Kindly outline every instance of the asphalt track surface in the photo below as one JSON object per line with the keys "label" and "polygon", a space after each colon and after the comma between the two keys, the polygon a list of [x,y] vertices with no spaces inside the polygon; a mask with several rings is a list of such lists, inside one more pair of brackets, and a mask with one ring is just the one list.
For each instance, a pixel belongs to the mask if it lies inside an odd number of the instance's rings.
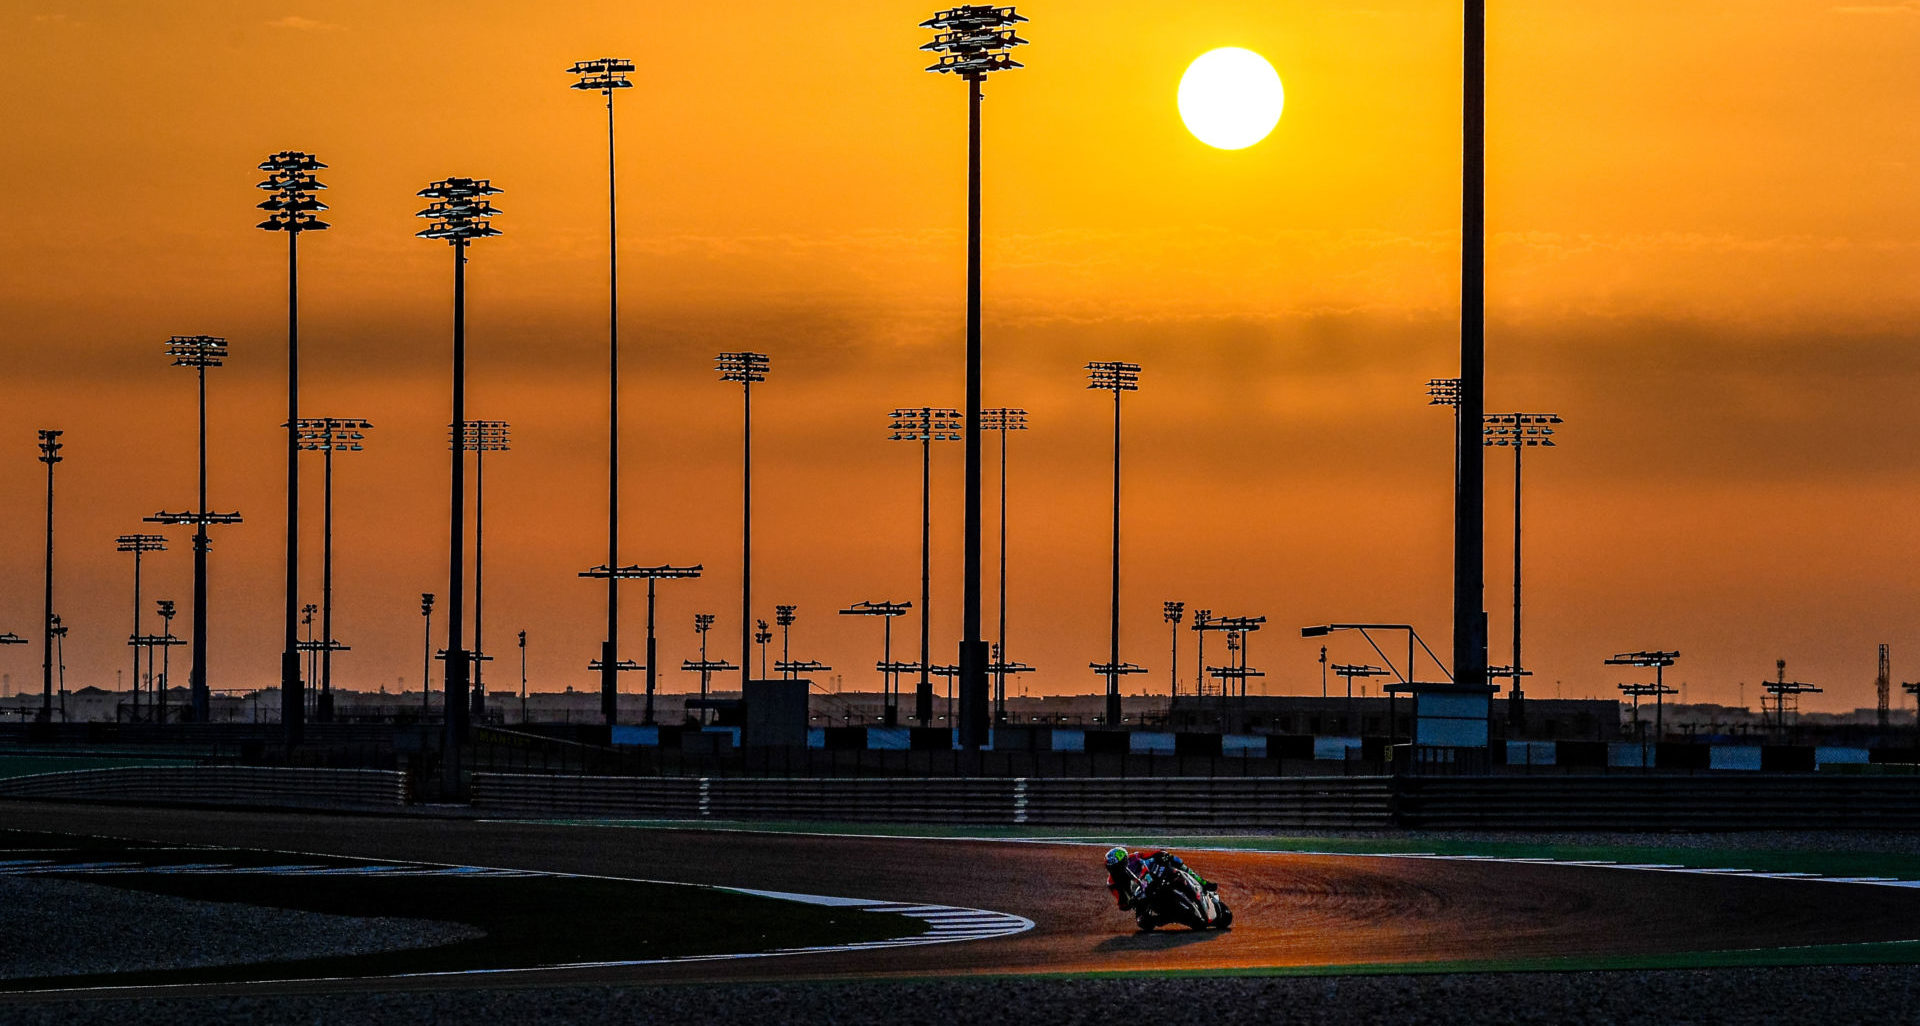
{"label": "asphalt track surface", "polygon": [[1234,906],[1237,920],[1230,932],[1193,932],[1176,928],[1141,934],[1107,897],[1098,846],[642,829],[425,818],[196,811],[0,803],[0,824],[22,829],[349,856],[622,877],[990,909],[1027,917],[1036,928],[1013,937],[951,944],[679,964],[558,969],[491,975],[208,985],[195,993],[319,993],[347,990],[947,976],[951,975],[1220,970],[1559,957],[1582,958],[1904,940],[1920,936],[1920,891],[1835,882],[1650,872],[1564,865],[1233,852],[1196,853],[1193,862]]}

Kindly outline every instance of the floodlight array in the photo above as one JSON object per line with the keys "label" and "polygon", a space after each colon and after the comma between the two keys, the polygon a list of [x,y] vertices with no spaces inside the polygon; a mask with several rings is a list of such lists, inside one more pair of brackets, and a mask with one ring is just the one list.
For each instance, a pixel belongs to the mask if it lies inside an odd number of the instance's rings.
{"label": "floodlight array", "polygon": [[964,416],[955,409],[923,407],[894,409],[889,415],[889,439],[911,441],[963,440]]}
{"label": "floodlight array", "polygon": [[1012,431],[1028,429],[1028,413],[1024,409],[1012,408],[981,409],[981,430],[986,431]]}
{"label": "floodlight array", "polygon": [[357,418],[327,418],[300,418],[295,423],[298,448],[308,451],[363,451],[364,431],[373,427],[369,421]]}
{"label": "floodlight array", "polygon": [[568,69],[568,73],[580,76],[580,80],[572,84],[569,88],[592,91],[599,91],[609,94],[615,89],[629,88],[634,84],[625,77],[636,69],[631,60],[609,57],[577,62]]}
{"label": "floodlight array", "polygon": [[431,220],[429,227],[416,233],[416,237],[447,240],[452,245],[460,245],[475,239],[501,235],[487,220],[500,212],[487,198],[503,191],[491,185],[488,179],[451,178],[430,184],[416,194],[432,201],[428,207],[418,212],[415,216]]}
{"label": "floodlight array", "polygon": [[1560,415],[1549,413],[1502,413],[1486,415],[1483,422],[1483,443],[1487,446],[1555,446],[1553,425],[1564,423]]}
{"label": "floodlight array", "polygon": [[1427,383],[1427,393],[1429,397],[1429,405],[1459,408],[1461,393],[1461,381],[1457,378],[1434,378]]}
{"label": "floodlight array", "polygon": [[721,380],[746,384],[764,381],[770,370],[770,358],[764,354],[753,352],[722,352],[716,358],[716,369],[721,375]]}
{"label": "floodlight array", "polygon": [[1029,20],[1015,12],[1013,6],[967,5],[941,11],[920,25],[936,31],[935,39],[921,46],[922,50],[940,54],[937,62],[925,69],[930,72],[956,74],[965,79],[979,81],[992,72],[1024,67],[1009,56],[1011,48],[1029,43],[1012,31],[1012,26]]}
{"label": "floodlight array", "polygon": [[[469,451],[504,451],[510,449],[510,423],[502,420],[468,420],[464,422],[465,432],[464,450]],[[453,428],[449,427],[449,444],[451,448]]]}
{"label": "floodlight array", "polygon": [[118,552],[138,552],[163,551],[166,547],[166,536],[143,534],[120,535],[116,540]]}
{"label": "floodlight array", "polygon": [[1163,621],[1176,625],[1181,623],[1184,616],[1185,603],[1180,601],[1164,601],[1163,606]]}
{"label": "floodlight array", "polygon": [[783,627],[792,625],[796,619],[797,605],[776,605],[776,622]]}
{"label": "floodlight array", "polygon": [[174,357],[174,366],[199,367],[221,366],[228,353],[227,339],[205,335],[188,336],[174,335],[166,343],[168,355]]}
{"label": "floodlight array", "polygon": [[1086,365],[1089,375],[1089,389],[1100,389],[1116,392],[1137,390],[1140,365],[1131,363],[1108,361],[1104,362],[1091,362]]}
{"label": "floodlight array", "polygon": [[874,615],[892,617],[904,615],[914,605],[910,602],[882,602],[860,601],[847,608],[839,610],[840,615]]}
{"label": "floodlight array", "polygon": [[317,200],[312,194],[327,187],[315,179],[314,172],[328,167],[310,154],[297,151],[280,151],[258,164],[258,170],[268,172],[267,179],[257,184],[258,188],[275,194],[256,206],[268,212],[268,218],[257,225],[258,229],[296,233],[309,230],[323,230],[331,226],[313,216],[318,212],[328,209],[327,205]]}

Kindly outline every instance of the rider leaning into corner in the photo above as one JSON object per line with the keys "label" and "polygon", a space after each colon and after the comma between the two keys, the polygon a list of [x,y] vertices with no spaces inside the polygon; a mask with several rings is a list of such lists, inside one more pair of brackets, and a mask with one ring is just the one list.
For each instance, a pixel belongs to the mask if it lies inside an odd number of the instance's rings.
{"label": "rider leaning into corner", "polygon": [[[1109,888],[1120,910],[1133,911],[1142,930],[1150,930],[1163,923],[1178,921],[1197,929],[1227,929],[1233,921],[1233,913],[1217,892],[1217,886],[1199,875],[1178,856],[1164,849],[1136,852],[1117,846],[1108,850],[1105,857]],[[1182,896],[1169,904],[1163,884],[1175,885]]]}

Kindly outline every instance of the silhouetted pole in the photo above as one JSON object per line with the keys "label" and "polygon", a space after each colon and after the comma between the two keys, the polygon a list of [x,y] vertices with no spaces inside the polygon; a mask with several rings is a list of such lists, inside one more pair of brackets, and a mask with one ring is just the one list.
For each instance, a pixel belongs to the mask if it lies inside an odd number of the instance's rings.
{"label": "silhouetted pole", "polygon": [[[467,248],[471,240],[501,235],[487,220],[499,212],[487,198],[502,192],[484,179],[452,178],[432,183],[417,194],[433,202],[415,215],[432,221],[429,227],[416,233],[417,237],[446,240],[454,251],[454,288],[452,386],[452,437],[465,438],[465,269]],[[467,739],[469,658],[463,635],[465,481],[463,448],[454,445],[451,454],[449,568],[446,662],[444,697],[444,781],[448,794],[459,792],[461,776],[460,749]]]}
{"label": "silhouetted pole", "polygon": [[982,430],[994,430],[1000,433],[999,542],[998,607],[999,617],[997,649],[993,663],[993,688],[994,724],[1004,723],[1006,718],[1005,699],[1005,680],[1009,665],[1006,660],[1007,592],[1007,436],[1010,431],[1027,429],[1027,411],[1016,408],[997,408],[982,411]]}
{"label": "silhouetted pole", "polygon": [[[777,604],[776,609],[776,622],[781,627],[783,655],[779,662],[783,665],[791,664],[790,645],[790,629],[796,618],[797,606],[789,604]],[[793,679],[793,673],[789,668],[782,671],[787,679]]]}
{"label": "silhouetted pole", "polygon": [[[618,568],[619,518],[619,372],[616,178],[615,174],[614,91],[633,86],[626,77],[635,67],[628,59],[602,58],[574,63],[568,73],[580,76],[569,88],[603,92],[607,111],[607,160],[609,248],[609,442],[608,541],[605,567]],[[606,637],[602,647],[601,670],[602,716],[609,729],[617,720],[618,672],[618,576],[608,576]],[[648,653],[648,672],[652,680],[654,658]]]}
{"label": "silhouetted pole", "polygon": [[1120,586],[1121,473],[1121,397],[1124,392],[1137,390],[1140,366],[1132,363],[1105,361],[1086,364],[1089,375],[1089,389],[1111,390],[1114,397],[1112,516],[1110,649],[1108,662],[1106,711],[1109,728],[1120,721],[1119,677],[1121,664],[1119,656]]}
{"label": "silhouetted pole", "polygon": [[422,696],[423,700],[422,715],[423,723],[430,715],[431,665],[433,655],[431,641],[431,617],[435,596],[431,593],[421,593],[421,611],[424,622],[423,651],[423,683]]}
{"label": "silhouetted pole", "polygon": [[164,725],[167,718],[167,693],[170,676],[170,649],[176,642],[171,629],[171,622],[176,614],[176,606],[173,600],[157,600],[158,611],[164,622],[164,632],[162,642],[162,666],[159,686],[156,690],[156,700],[157,722]]}
{"label": "silhouetted pole", "polygon": [[43,703],[36,722],[43,724],[51,724],[54,666],[53,642],[55,621],[53,609],[54,550],[54,466],[65,458],[60,454],[64,444],[59,441],[63,430],[41,429],[38,433],[40,454],[38,459],[47,465],[44,594],[43,615]]}
{"label": "silhouetted pole", "polygon": [[930,614],[931,604],[930,581],[930,464],[931,442],[939,440],[961,440],[963,424],[960,411],[947,408],[920,407],[895,409],[889,416],[889,439],[920,443],[922,450],[922,463],[921,602],[920,678],[917,685],[914,718],[926,727],[931,723],[933,694],[930,679]]}
{"label": "silhouetted pole", "polygon": [[913,607],[911,602],[871,601],[861,601],[839,611],[839,615],[878,616],[883,618],[883,659],[877,667],[882,674],[882,723],[886,726],[893,726],[897,721],[897,710],[895,702],[897,691],[897,666],[891,658],[891,623],[893,618],[904,614]]}
{"label": "silhouetted pole", "polygon": [[936,30],[936,38],[920,48],[943,55],[927,71],[955,74],[969,82],[969,135],[966,446],[962,640],[959,649],[960,687],[959,741],[962,747],[977,750],[986,743],[989,732],[987,673],[988,647],[981,634],[981,382],[982,378],[980,249],[980,105],[982,80],[992,72],[1022,67],[1007,53],[1012,47],[1026,43],[1010,30],[1013,25],[1027,20],[1010,7],[969,5],[938,12],[920,26]]}
{"label": "silhouetted pole", "polygon": [[197,335],[193,336],[174,336],[167,342],[168,354],[174,357],[174,365],[195,368],[198,388],[198,503],[191,518],[162,511],[147,521],[169,523],[194,522],[193,556],[194,592],[192,603],[193,632],[190,673],[190,719],[194,722],[208,722],[210,715],[210,696],[207,678],[207,627],[208,589],[207,556],[211,546],[206,530],[209,523],[238,523],[241,519],[238,513],[216,514],[209,511],[207,503],[207,436],[206,371],[208,367],[221,366],[228,354],[227,341],[219,337]]}
{"label": "silhouetted pole", "polygon": [[771,363],[766,355],[754,352],[722,352],[716,359],[716,368],[721,374],[721,381],[742,383],[743,407],[742,574],[741,659],[740,666],[743,696],[751,671],[752,617],[751,604],[752,509],[751,486],[751,388],[754,383],[764,381]]}
{"label": "silhouetted pole", "polygon": [[1484,292],[1485,0],[1465,0],[1463,138],[1463,223],[1459,413],[1456,425],[1455,553],[1453,619],[1453,671],[1457,684],[1486,685],[1487,643],[1483,595],[1484,559],[1484,459],[1479,436],[1484,412]]}
{"label": "silhouetted pole", "polygon": [[117,551],[133,553],[134,559],[133,594],[133,624],[128,646],[132,648],[132,678],[134,682],[133,699],[134,720],[138,721],[140,672],[139,668],[140,652],[138,640],[142,635],[141,627],[143,607],[141,600],[142,558],[145,552],[166,550],[164,536],[140,534],[120,535],[116,540]]}
{"label": "silhouetted pole", "polygon": [[1512,578],[1513,595],[1512,662],[1509,668],[1513,681],[1509,699],[1509,721],[1516,731],[1525,727],[1522,651],[1522,575],[1521,571],[1522,455],[1524,449],[1536,446],[1555,447],[1555,426],[1563,422],[1560,415],[1549,413],[1486,414],[1483,429],[1486,446],[1512,446],[1514,459],[1513,573]]}
{"label": "silhouetted pole", "polygon": [[1163,620],[1169,624],[1171,629],[1170,680],[1170,701],[1178,699],[1178,677],[1177,673],[1178,659],[1178,637],[1184,613],[1184,601],[1164,601],[1163,606]]}
{"label": "silhouetted pole", "polygon": [[527,637],[525,629],[518,631],[518,644],[520,660],[520,698],[522,709],[522,722],[523,726],[528,720],[527,676],[526,667],[526,645]]}
{"label": "silhouetted pole", "polygon": [[269,212],[269,218],[256,226],[263,230],[285,232],[288,239],[288,373],[287,452],[286,580],[281,678],[282,719],[288,746],[298,745],[303,739],[305,716],[303,683],[300,678],[299,653],[297,633],[299,533],[298,526],[299,477],[298,472],[298,296],[297,239],[302,232],[330,227],[312,215],[328,208],[311,194],[326,187],[315,180],[313,173],[328,166],[305,152],[283,151],[269,156],[257,168],[270,174],[258,187],[276,194],[256,206]]}
{"label": "silhouetted pole", "polygon": [[338,451],[362,451],[365,431],[373,426],[363,418],[304,418],[299,423],[300,449],[323,453],[323,592],[321,606],[322,623],[318,678],[320,689],[316,710],[317,721],[324,723],[333,722],[333,695],[331,689],[331,657],[337,645],[331,626],[333,545],[333,452]]}
{"label": "silhouetted pole", "polygon": [[483,605],[484,557],[484,454],[488,451],[505,451],[511,449],[509,422],[498,420],[475,420],[467,422],[463,448],[475,454],[475,480],[474,619],[474,664],[471,698],[471,716],[477,719],[484,719],[486,709],[483,673],[485,660]]}

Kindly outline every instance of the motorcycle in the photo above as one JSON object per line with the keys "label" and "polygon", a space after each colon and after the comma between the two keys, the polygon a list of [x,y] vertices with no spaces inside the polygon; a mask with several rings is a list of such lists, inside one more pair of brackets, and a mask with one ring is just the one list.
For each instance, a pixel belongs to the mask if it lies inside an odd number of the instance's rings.
{"label": "motorcycle", "polygon": [[1127,874],[1132,884],[1132,904],[1139,930],[1150,931],[1163,924],[1176,922],[1195,930],[1231,928],[1233,912],[1224,900],[1218,896],[1216,883],[1202,880],[1176,858],[1145,860],[1139,873],[1128,867]]}

